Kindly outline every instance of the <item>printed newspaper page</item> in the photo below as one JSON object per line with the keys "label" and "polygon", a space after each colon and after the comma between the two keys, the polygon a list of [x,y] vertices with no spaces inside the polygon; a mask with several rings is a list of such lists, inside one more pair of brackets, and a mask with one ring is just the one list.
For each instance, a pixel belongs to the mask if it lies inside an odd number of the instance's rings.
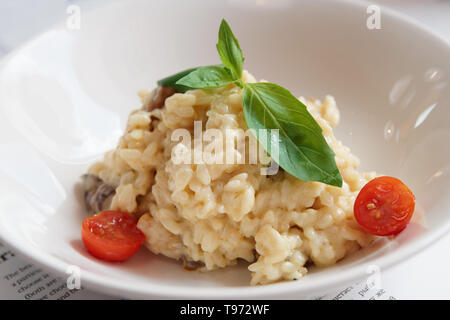
{"label": "printed newspaper page", "polygon": [[[118,299],[118,297],[113,297],[91,291],[83,288],[77,289],[69,275],[66,279],[56,277],[45,270],[25,261],[0,242],[0,299],[51,300],[82,299]],[[315,299],[340,300],[356,299],[357,300],[369,300],[373,299],[377,300],[396,299],[385,290],[380,288],[365,280],[358,283],[315,298]]]}

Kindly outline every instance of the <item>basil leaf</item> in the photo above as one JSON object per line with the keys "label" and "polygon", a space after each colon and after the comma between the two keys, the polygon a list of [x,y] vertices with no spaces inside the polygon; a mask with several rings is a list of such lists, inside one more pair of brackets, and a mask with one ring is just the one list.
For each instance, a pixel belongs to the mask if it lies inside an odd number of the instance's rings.
{"label": "basil leaf", "polygon": [[278,163],[285,171],[298,178],[305,181],[317,181],[336,186],[342,187],[342,178],[335,162],[334,153],[328,145],[322,134],[321,128],[307,110],[305,105],[301,102],[286,89],[271,83],[252,83],[244,86],[242,99],[245,117],[248,127],[255,130],[258,139],[267,151],[275,146],[271,146],[260,136],[259,129],[279,129]]}
{"label": "basil leaf", "polygon": [[183,93],[189,90],[194,89],[192,88],[187,86],[176,84],[178,80],[179,80],[200,67],[196,67],[198,68],[191,68],[172,75],[157,81],[157,84],[161,86],[165,86],[174,88],[179,92]]}
{"label": "basil leaf", "polygon": [[228,23],[223,18],[219,30],[219,39],[216,47],[222,62],[232,73],[236,80],[241,79],[244,59],[238,40],[234,36]]}
{"label": "basil leaf", "polygon": [[208,88],[219,87],[224,86],[231,83],[235,81],[229,70],[222,66],[208,66],[198,68],[182,78],[176,82],[176,85],[181,85],[192,88]]}

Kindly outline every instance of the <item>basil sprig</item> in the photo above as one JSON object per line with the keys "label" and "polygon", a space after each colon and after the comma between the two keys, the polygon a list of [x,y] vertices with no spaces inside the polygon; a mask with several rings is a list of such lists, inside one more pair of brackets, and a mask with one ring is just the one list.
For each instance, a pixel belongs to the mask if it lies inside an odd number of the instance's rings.
{"label": "basil sprig", "polygon": [[174,87],[182,93],[188,89],[221,87],[233,83],[243,88],[242,97],[242,103],[247,126],[252,129],[261,145],[270,153],[273,147],[267,139],[267,135],[260,135],[259,129],[275,129],[279,130],[278,141],[278,164],[288,173],[304,181],[317,181],[338,187],[342,187],[342,178],[335,161],[335,154],[327,143],[322,133],[322,129],[307,110],[306,106],[286,89],[273,83],[243,83],[241,79],[244,59],[238,40],[234,36],[227,22],[222,20],[219,31],[219,39],[216,47],[223,65],[201,67],[187,70],[159,81],[158,84]]}

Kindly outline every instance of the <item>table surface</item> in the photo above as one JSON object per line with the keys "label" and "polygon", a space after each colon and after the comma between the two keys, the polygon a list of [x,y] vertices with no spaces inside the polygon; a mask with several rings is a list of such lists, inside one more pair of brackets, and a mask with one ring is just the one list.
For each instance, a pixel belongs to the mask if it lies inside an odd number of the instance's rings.
{"label": "table surface", "polygon": [[[446,254],[447,250],[450,245],[450,233],[432,246],[406,261],[386,271],[381,270],[381,286],[392,295],[400,299],[450,299],[450,278],[447,273],[450,268],[450,255]],[[59,20],[66,15],[66,9],[69,4],[76,4],[85,7],[99,4],[108,0],[57,0],[40,0],[38,5],[31,6],[29,0],[1,0],[0,5],[0,58],[14,48],[41,31],[50,26],[53,21]],[[450,0],[378,0],[372,2],[391,8],[408,15],[423,24],[450,41]],[[430,269],[429,264],[432,264],[432,273],[424,271]]]}

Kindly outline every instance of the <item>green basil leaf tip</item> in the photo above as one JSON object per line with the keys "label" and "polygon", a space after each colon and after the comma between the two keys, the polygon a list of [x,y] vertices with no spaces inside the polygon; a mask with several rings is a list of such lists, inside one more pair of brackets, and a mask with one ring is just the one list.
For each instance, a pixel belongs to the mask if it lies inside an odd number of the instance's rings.
{"label": "green basil leaf tip", "polygon": [[176,84],[185,86],[193,88],[210,88],[221,87],[236,81],[228,69],[222,66],[209,66],[198,68],[177,81]]}
{"label": "green basil leaf tip", "polygon": [[233,34],[232,30],[228,24],[225,19],[223,19],[220,26],[218,35],[219,39],[216,47],[222,62],[223,62],[224,66],[230,69],[235,79],[241,79],[244,59],[243,54],[238,41]]}
{"label": "green basil leaf tip", "polygon": [[286,89],[271,83],[254,83],[245,85],[242,98],[245,117],[248,127],[254,129],[258,139],[266,150],[271,150],[270,144],[259,136],[258,129],[279,129],[278,163],[285,171],[298,178],[305,181],[317,181],[340,187],[342,186],[342,178],[335,162],[335,155],[323,137],[321,128],[307,110],[305,105],[301,102]]}

